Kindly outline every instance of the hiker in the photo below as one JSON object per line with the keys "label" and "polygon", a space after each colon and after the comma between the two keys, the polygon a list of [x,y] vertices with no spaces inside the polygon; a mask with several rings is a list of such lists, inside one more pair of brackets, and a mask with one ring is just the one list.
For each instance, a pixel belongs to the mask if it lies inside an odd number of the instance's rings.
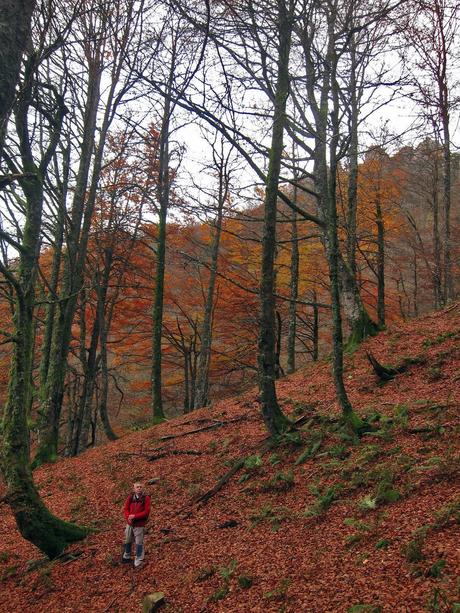
{"label": "hiker", "polygon": [[122,559],[123,562],[128,563],[131,561],[131,553],[132,543],[134,539],[136,547],[135,553],[134,566],[137,567],[141,565],[144,559],[144,527],[147,521],[150,510],[150,496],[145,493],[143,487],[143,483],[137,482],[133,484],[133,491],[126,500],[124,506],[124,516],[127,523],[125,531],[124,549]]}

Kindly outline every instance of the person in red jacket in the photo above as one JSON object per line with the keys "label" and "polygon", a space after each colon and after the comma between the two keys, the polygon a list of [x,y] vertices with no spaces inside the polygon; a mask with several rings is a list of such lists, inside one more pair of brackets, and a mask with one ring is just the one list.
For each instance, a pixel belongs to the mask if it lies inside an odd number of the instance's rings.
{"label": "person in red jacket", "polygon": [[132,543],[134,539],[136,547],[134,566],[137,567],[141,565],[144,559],[144,528],[148,519],[150,511],[150,496],[145,493],[142,483],[136,482],[133,486],[133,491],[128,497],[125,502],[123,510],[125,519],[127,523],[125,531],[124,549],[122,561],[128,563],[131,561],[131,555]]}

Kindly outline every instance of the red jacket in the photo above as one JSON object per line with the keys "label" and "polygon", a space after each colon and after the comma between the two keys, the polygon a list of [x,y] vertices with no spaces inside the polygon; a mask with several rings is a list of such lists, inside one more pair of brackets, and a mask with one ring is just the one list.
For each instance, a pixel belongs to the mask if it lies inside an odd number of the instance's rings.
{"label": "red jacket", "polygon": [[[135,527],[145,526],[150,512],[150,496],[142,494],[138,500],[134,494],[130,494],[126,500],[124,506],[124,514],[126,521]],[[132,514],[135,515],[133,522],[128,522],[128,516]]]}

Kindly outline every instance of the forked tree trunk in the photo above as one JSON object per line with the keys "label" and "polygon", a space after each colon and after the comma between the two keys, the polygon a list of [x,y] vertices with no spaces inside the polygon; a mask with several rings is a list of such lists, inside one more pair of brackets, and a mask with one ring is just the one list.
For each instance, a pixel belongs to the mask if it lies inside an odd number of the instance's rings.
{"label": "forked tree trunk", "polygon": [[61,107],[53,122],[54,130],[47,149],[39,166],[35,164],[31,153],[27,122],[27,115],[32,99],[32,74],[23,90],[21,100],[16,111],[16,127],[20,145],[24,173],[30,174],[30,178],[23,178],[20,182],[25,198],[24,214],[25,218],[19,253],[18,277],[7,276],[15,291],[16,299],[13,321],[15,342],[12,357],[7,401],[3,412],[1,466],[7,489],[6,497],[17,523],[18,528],[23,537],[35,544],[38,548],[50,557],[58,556],[68,543],[82,539],[86,534],[85,530],[54,517],[42,502],[33,481],[30,463],[29,434],[28,423],[32,401],[33,383],[35,286],[37,275],[43,205],[43,180],[46,169],[57,144],[65,111],[62,100],[57,100]]}
{"label": "forked tree trunk", "polygon": [[[337,57],[335,47],[335,22],[332,18],[328,25],[328,46],[321,100],[321,104],[316,117],[317,131],[315,153],[315,179],[319,196],[319,205],[325,218],[326,226],[325,246],[328,263],[332,306],[333,338],[333,375],[337,399],[341,408],[345,422],[355,430],[362,422],[354,412],[346,391],[343,379],[343,339],[341,309],[341,293],[343,296],[343,287],[340,282],[340,270],[349,272],[341,257],[339,248],[336,192],[337,170],[337,150],[339,134],[339,96],[336,78]],[[330,139],[328,152],[326,145],[328,141],[328,120],[330,116],[332,135]]]}
{"label": "forked tree trunk", "polygon": [[[77,303],[78,294],[82,287],[88,237],[84,236],[85,230],[82,226],[83,217],[91,217],[91,195],[86,204],[87,187],[94,144],[94,138],[100,91],[101,67],[98,59],[91,63],[84,123],[82,148],[72,208],[68,247],[64,267],[61,292],[64,297],[59,306],[58,316],[54,326],[50,360],[47,379],[42,383],[40,388],[41,414],[39,436],[39,445],[33,466],[56,459],[58,451],[59,427],[63,396],[67,359],[70,345],[72,325]],[[97,158],[93,172],[93,184],[98,181],[97,173],[103,160]],[[102,149],[98,150],[98,158],[102,157]],[[87,207],[85,212],[85,202]]]}

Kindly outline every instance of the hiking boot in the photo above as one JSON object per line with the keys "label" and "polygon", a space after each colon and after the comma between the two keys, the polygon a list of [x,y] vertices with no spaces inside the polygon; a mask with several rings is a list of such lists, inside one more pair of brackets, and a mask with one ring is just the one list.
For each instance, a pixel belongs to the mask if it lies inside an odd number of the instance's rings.
{"label": "hiking boot", "polygon": [[122,557],[122,563],[129,563],[132,561],[131,554],[131,543],[127,543],[124,545],[124,549]]}
{"label": "hiking boot", "polygon": [[141,566],[143,562],[144,558],[144,548],[142,544],[137,544],[136,547],[136,553],[134,562],[134,566],[137,567]]}

